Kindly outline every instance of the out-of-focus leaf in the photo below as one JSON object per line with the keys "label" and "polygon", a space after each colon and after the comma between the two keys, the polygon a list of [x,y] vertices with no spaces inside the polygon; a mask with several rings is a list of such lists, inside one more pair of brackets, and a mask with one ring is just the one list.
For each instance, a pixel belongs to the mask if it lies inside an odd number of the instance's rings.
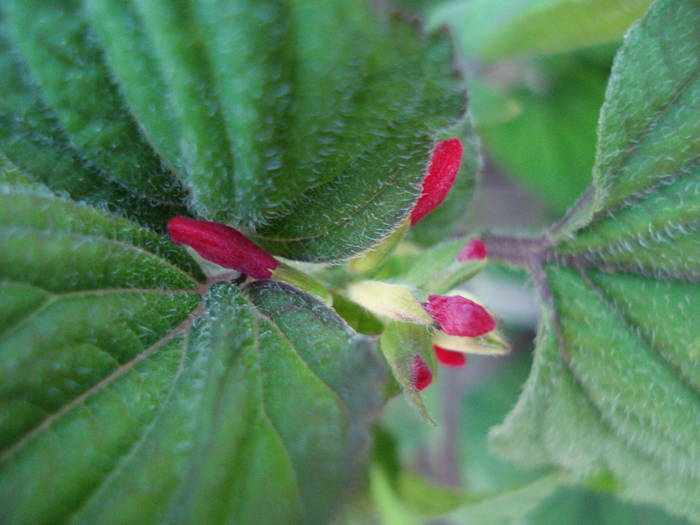
{"label": "out-of-focus leaf", "polygon": [[480,130],[486,128],[492,127],[510,121],[522,113],[523,109],[521,104],[514,96],[503,92],[493,87],[487,82],[481,79],[472,79],[468,81],[468,91],[470,99],[470,110],[473,117],[476,128]]}
{"label": "out-of-focus leaf", "polygon": [[530,66],[530,85],[522,87],[510,93],[522,109],[521,113],[508,121],[480,129],[486,148],[496,163],[504,168],[508,175],[538,196],[555,211],[564,212],[590,183],[595,154],[596,130],[599,112],[604,99],[607,73],[604,69],[589,65],[573,57],[559,57],[538,62]]}
{"label": "out-of-focus leaf", "polygon": [[493,61],[507,58],[550,54],[573,50],[597,44],[621,39],[629,26],[642,16],[652,1],[650,0],[455,0],[442,3],[429,11],[431,26],[446,24],[453,28],[462,46],[468,53],[484,60]]}
{"label": "out-of-focus leaf", "polygon": [[579,525],[583,523],[594,523],[598,525],[619,525],[623,524],[646,525],[689,525],[689,522],[681,518],[670,516],[657,507],[623,502],[609,494],[594,492],[579,487],[567,486],[562,486],[537,509],[528,515],[523,521],[523,525]]}
{"label": "out-of-focus leaf", "polygon": [[507,22],[503,24],[484,46],[484,58],[495,59],[510,56],[538,55],[562,52],[620,39],[633,22],[642,17],[652,0],[541,0],[529,2]]}

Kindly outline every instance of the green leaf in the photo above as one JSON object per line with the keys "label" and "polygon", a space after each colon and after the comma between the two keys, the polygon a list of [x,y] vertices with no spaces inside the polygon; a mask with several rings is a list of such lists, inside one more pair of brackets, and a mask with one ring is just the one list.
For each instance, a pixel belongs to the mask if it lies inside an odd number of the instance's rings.
{"label": "green leaf", "polygon": [[[436,516],[452,513],[460,518],[460,522],[478,525],[493,525],[511,522],[527,514],[536,508],[560,486],[563,477],[557,473],[545,474],[527,483],[501,490],[474,492],[443,485],[406,471],[400,467],[393,442],[388,442],[381,450],[375,450],[375,455],[370,472],[370,483],[372,494],[379,511],[383,514],[387,523],[410,523],[409,516],[416,520],[417,516]],[[381,434],[375,437],[381,443]]]}
{"label": "green leaf", "polygon": [[0,119],[0,155],[10,160],[18,167],[56,191],[65,192],[77,200],[82,200],[105,207],[112,211],[122,213],[156,229],[162,229],[167,219],[184,211],[184,206],[170,203],[156,203],[150,198],[146,198],[118,183],[109,171],[85,162],[80,151],[71,143],[66,133],[61,127],[54,112],[42,101],[38,88],[31,79],[26,67],[19,60],[15,51],[10,48],[5,24],[0,16]]}
{"label": "green leaf", "polygon": [[16,44],[16,49],[25,61],[32,78],[37,82],[42,97],[53,110],[67,137],[93,165],[98,166],[110,174],[111,179],[142,196],[168,201],[182,199],[184,194],[176,181],[147,143],[142,139],[138,127],[129,114],[102,58],[100,49],[80,13],[81,7],[79,0],[64,0],[59,4],[48,4],[39,0],[9,0],[3,3],[3,11],[7,18],[8,32]]}
{"label": "green leaf", "polygon": [[325,523],[355,482],[366,442],[368,417],[378,409],[383,372],[371,350],[371,340],[357,335],[321,302],[280,282],[258,281],[240,290],[227,282],[209,286],[205,306],[200,274],[193,260],[170,242],[127,221],[56,196],[11,166],[5,166],[0,184],[0,286],[2,294],[0,344],[0,502],[4,523],[215,523]]}
{"label": "green leaf", "polygon": [[647,525],[689,525],[689,522],[684,519],[668,515],[660,508],[649,505],[632,504],[620,501],[610,494],[590,491],[580,487],[568,486],[562,486],[535,511],[527,516],[527,525],[555,524],[562,525],[578,525],[582,523],[595,523],[599,525],[617,525],[624,524]]}
{"label": "green leaf", "polygon": [[508,56],[536,55],[556,53],[620,39],[631,24],[642,16],[650,4],[651,0],[542,0],[531,2],[503,25],[485,46],[484,53],[486,57],[493,59]]}
{"label": "green leaf", "polygon": [[[0,505],[5,523],[54,523],[84,497],[155,415],[155,407],[167,394],[166,376],[178,370],[178,349],[182,344],[182,327],[200,299],[197,279],[201,277],[193,262],[182,251],[163,239],[126,221],[54,196],[43,186],[29,181],[15,169],[4,165],[0,186],[0,286],[3,299],[0,333]],[[101,393],[102,403],[93,403]],[[58,461],[66,465],[56,471]]]}
{"label": "green leaf", "polygon": [[532,0],[525,2],[518,0],[457,0],[442,4],[431,12],[431,26],[447,23],[457,29],[460,40],[481,58],[487,60],[558,53],[620,39],[632,23],[642,16],[652,0]]}
{"label": "green leaf", "polygon": [[541,476],[533,481],[518,487],[473,498],[473,502],[465,507],[457,514],[462,522],[477,525],[499,525],[512,522],[523,517],[535,509],[555,491],[561,482],[561,475],[557,473]]}
{"label": "green leaf", "polygon": [[[348,258],[375,244],[393,231],[400,221],[404,219],[415,201],[432,149],[435,130],[446,128],[455,123],[463,108],[459,85],[446,67],[452,60],[451,46],[444,33],[436,33],[416,43],[415,29],[395,21],[385,28],[378,27],[379,34],[369,40],[380,38],[392,45],[376,55],[370,64],[362,102],[355,110],[359,121],[349,120],[347,135],[360,123],[366,130],[352,132],[350,142],[344,145],[343,160],[349,152],[358,152],[355,156],[342,161],[342,168],[334,179],[305,193],[295,204],[290,213],[272,221],[269,225],[259,229],[252,237],[266,248],[285,257],[321,262]],[[468,176],[462,178],[467,186],[473,184]],[[424,56],[424,62],[416,61],[417,56]],[[328,145],[329,152],[333,152],[333,142]]]}
{"label": "green leaf", "polygon": [[[246,229],[271,251],[291,258],[332,261],[356,255],[390,233],[411,209],[438,133],[461,122],[466,101],[452,63],[452,45],[444,33],[425,36],[420,27],[370,6],[370,2],[313,2],[198,0],[187,3],[166,1],[68,0],[53,2],[11,0],[2,4],[2,70],[0,117],[5,125],[0,144],[9,159],[31,175],[77,198],[102,203],[161,230],[167,218],[189,208],[193,214]],[[148,214],[147,205],[163,208]]]}
{"label": "green leaf", "polygon": [[486,147],[497,164],[504,168],[510,176],[543,200],[555,211],[563,213],[590,184],[594,160],[598,114],[603,103],[608,71],[589,64],[579,57],[571,56],[540,60],[530,64],[525,75],[530,81],[528,86],[518,86],[509,93],[523,110],[517,116],[504,122],[480,129]]}
{"label": "green leaf", "polygon": [[554,245],[533,254],[534,277],[548,311],[544,319],[532,374],[517,406],[493,435],[493,442],[505,455],[532,464],[558,464],[583,477],[595,471],[613,474],[623,497],[660,504],[670,511],[700,521],[700,427],[700,346],[700,244],[698,238],[700,199],[700,83],[700,3],[696,0],[657,0],[643,20],[628,36],[616,59],[602,115],[593,187],[542,240],[557,239]]}
{"label": "green leaf", "polygon": [[486,128],[507,122],[521,114],[523,109],[518,101],[511,94],[507,93],[500,87],[492,86],[485,79],[473,78],[468,81],[468,90],[470,97],[470,110],[473,116],[475,126],[479,129]]}
{"label": "green leaf", "polygon": [[383,324],[379,319],[366,309],[342,295],[338,293],[333,293],[333,308],[340,317],[347,322],[349,326],[359,333],[369,335],[379,335],[383,330]]}
{"label": "green leaf", "polygon": [[401,267],[401,271],[388,276],[393,281],[421,289],[431,294],[444,294],[471,278],[484,268],[487,260],[474,260],[458,262],[456,258],[464,246],[469,243],[470,238],[460,238],[455,240],[438,244],[410,258],[398,256],[396,261],[388,261],[388,265],[392,270]]}

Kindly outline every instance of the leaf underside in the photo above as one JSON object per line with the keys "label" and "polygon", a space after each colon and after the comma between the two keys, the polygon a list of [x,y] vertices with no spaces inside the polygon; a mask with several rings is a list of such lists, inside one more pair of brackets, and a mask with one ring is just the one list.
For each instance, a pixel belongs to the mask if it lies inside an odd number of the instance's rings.
{"label": "leaf underside", "polygon": [[601,118],[593,187],[546,236],[556,242],[540,254],[532,268],[547,312],[541,328],[533,371],[521,399],[504,423],[492,431],[492,444],[505,455],[530,464],[555,464],[586,477],[598,471],[616,476],[623,497],[656,503],[674,512],[700,522],[700,344],[700,162],[700,3],[696,0],[659,0],[628,36],[615,62]]}

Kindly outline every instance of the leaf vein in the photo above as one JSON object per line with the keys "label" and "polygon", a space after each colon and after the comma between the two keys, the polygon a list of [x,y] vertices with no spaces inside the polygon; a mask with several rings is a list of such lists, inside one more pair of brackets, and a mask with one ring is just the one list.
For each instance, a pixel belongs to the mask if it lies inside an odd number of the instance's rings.
{"label": "leaf vein", "polygon": [[0,454],[0,465],[9,461],[32,440],[45,431],[51,428],[53,423],[103,390],[138,364],[147,359],[164,345],[189,330],[194,320],[201,312],[201,308],[197,306],[182,323],[149,347],[145,349],[133,358],[120,366],[109,375],[48,416],[39,424],[27,432],[10,447]]}

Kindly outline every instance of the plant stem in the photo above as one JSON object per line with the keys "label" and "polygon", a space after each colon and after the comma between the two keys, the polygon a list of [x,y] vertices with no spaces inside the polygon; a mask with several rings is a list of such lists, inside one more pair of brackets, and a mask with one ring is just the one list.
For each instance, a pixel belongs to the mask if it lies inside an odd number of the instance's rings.
{"label": "plant stem", "polygon": [[529,266],[534,262],[543,260],[547,251],[551,246],[551,242],[548,237],[543,236],[532,238],[525,238],[505,237],[486,233],[481,237],[486,247],[488,257],[505,262],[521,266]]}

